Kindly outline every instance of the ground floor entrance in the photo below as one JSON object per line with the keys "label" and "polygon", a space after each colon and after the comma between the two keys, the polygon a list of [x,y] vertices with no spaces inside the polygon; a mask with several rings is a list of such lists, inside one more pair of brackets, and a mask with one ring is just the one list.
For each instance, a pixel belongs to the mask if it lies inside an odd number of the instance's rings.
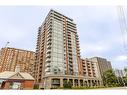
{"label": "ground floor entrance", "polygon": [[101,80],[94,78],[86,78],[80,77],[66,76],[60,77],[62,76],[48,76],[50,77],[45,77],[44,79],[43,88],[46,89],[53,89],[63,87],[68,83],[73,87],[93,87],[102,86],[102,84]]}

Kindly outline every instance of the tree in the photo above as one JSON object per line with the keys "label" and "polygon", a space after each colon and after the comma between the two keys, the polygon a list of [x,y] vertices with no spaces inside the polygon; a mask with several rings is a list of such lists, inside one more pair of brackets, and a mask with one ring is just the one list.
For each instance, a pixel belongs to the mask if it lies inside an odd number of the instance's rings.
{"label": "tree", "polygon": [[107,71],[103,73],[103,78],[102,76],[104,86],[112,87],[113,86],[117,86],[117,78],[112,70],[107,70]]}
{"label": "tree", "polygon": [[124,86],[124,82],[123,77],[117,77],[119,87],[120,86]]}
{"label": "tree", "polygon": [[127,67],[124,68],[125,74],[126,78],[127,76]]}
{"label": "tree", "polygon": [[127,86],[127,76],[125,77],[123,77],[124,85]]}

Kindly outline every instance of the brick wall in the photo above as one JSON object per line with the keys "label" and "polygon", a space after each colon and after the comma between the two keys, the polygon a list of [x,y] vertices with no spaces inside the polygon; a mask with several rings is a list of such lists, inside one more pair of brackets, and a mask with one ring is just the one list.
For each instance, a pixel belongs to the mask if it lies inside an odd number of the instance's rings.
{"label": "brick wall", "polygon": [[34,81],[32,80],[26,80],[25,82],[24,80],[24,85],[23,89],[33,89],[34,83]]}
{"label": "brick wall", "polygon": [[9,89],[10,83],[11,82],[5,82],[4,90],[5,89]]}

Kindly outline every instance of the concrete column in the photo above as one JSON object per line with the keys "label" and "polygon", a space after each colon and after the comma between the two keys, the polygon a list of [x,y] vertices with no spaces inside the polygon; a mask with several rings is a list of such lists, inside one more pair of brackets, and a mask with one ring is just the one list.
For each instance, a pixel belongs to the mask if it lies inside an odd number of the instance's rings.
{"label": "concrete column", "polygon": [[92,80],[91,83],[92,83],[92,87],[94,87],[93,84],[94,84],[94,80]]}
{"label": "concrete column", "polygon": [[83,79],[83,88],[85,85],[85,81]]}
{"label": "concrete column", "polygon": [[94,87],[93,84],[94,84],[94,80],[92,80],[91,83],[92,83],[92,87]]}
{"label": "concrete column", "polygon": [[74,79],[72,79],[73,84],[73,88],[74,86],[75,88]]}
{"label": "concrete column", "polygon": [[94,80],[92,80],[91,83],[92,83],[92,87],[94,87],[93,84],[94,84]]}
{"label": "concrete column", "polygon": [[86,81],[86,85],[88,88],[89,84],[88,80],[86,80]]}
{"label": "concrete column", "polygon": [[90,87],[92,87],[92,80],[90,80]]}
{"label": "concrete column", "polygon": [[87,81],[87,86],[89,87],[90,84],[88,80]]}
{"label": "concrete column", "polygon": [[103,84],[101,80],[99,80],[99,86],[103,86]]}
{"label": "concrete column", "polygon": [[83,80],[83,85],[85,88],[86,84],[86,80]]}
{"label": "concrete column", "polygon": [[95,87],[97,87],[97,81],[95,79]]}
{"label": "concrete column", "polygon": [[52,80],[51,82],[52,78],[49,78],[49,84],[48,82],[49,86],[48,89],[52,88]]}
{"label": "concrete column", "polygon": [[[43,85],[44,89],[46,89],[46,85],[45,87],[46,83],[45,78],[43,80]],[[39,82],[39,87],[40,89],[41,85]]]}
{"label": "concrete column", "polygon": [[63,78],[60,78],[60,87],[63,87]]}
{"label": "concrete column", "polygon": [[[91,85],[91,80],[88,80],[88,87],[92,86]],[[90,82],[89,83],[89,81],[90,81]]]}
{"label": "concrete column", "polygon": [[86,83],[84,79],[83,82],[83,87],[84,87]]}
{"label": "concrete column", "polygon": [[94,87],[96,87],[96,81],[94,79]]}
{"label": "concrete column", "polygon": [[80,79],[78,79],[78,87],[82,86],[80,84]]}
{"label": "concrete column", "polygon": [[100,86],[100,82],[96,81],[98,82],[98,86]]}
{"label": "concrete column", "polygon": [[67,78],[67,82],[69,82],[69,78]]}

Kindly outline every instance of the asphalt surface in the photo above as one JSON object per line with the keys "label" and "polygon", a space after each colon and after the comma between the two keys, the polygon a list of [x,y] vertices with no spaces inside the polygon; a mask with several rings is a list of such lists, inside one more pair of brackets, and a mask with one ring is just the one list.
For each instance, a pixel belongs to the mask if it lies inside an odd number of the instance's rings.
{"label": "asphalt surface", "polygon": [[127,87],[115,87],[111,88],[102,88],[96,90],[127,90]]}

